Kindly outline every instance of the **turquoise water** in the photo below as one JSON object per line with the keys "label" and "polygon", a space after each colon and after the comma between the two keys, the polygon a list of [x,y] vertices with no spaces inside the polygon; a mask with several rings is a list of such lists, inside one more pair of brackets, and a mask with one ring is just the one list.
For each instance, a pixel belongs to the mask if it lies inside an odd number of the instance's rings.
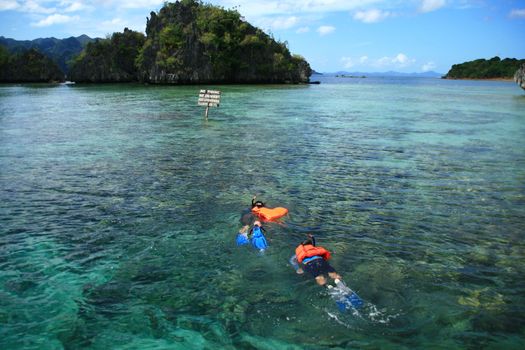
{"label": "turquoise water", "polygon": [[[211,110],[209,122],[203,121],[203,108],[196,105],[199,86],[163,87],[133,85],[60,86],[36,85],[0,85],[0,349],[430,349],[523,349],[525,342],[525,94],[513,83],[445,81],[432,79],[337,79],[324,77],[321,86],[209,86],[223,91],[221,107]],[[358,312],[341,313],[330,296],[307,276],[296,275],[287,261],[307,231],[315,234],[319,244],[333,252],[332,264],[368,305]],[[291,214],[280,224],[266,224],[270,248],[263,254],[234,244],[240,216],[256,192],[270,206],[287,206]]]}

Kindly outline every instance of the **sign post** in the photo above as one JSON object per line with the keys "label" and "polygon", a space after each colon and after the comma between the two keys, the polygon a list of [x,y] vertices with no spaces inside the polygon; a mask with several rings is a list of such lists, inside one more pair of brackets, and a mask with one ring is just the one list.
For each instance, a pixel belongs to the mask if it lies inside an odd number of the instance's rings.
{"label": "sign post", "polygon": [[200,90],[198,102],[198,105],[202,106],[206,106],[205,115],[205,119],[208,120],[208,117],[209,107],[219,107],[220,101],[221,92],[217,90]]}

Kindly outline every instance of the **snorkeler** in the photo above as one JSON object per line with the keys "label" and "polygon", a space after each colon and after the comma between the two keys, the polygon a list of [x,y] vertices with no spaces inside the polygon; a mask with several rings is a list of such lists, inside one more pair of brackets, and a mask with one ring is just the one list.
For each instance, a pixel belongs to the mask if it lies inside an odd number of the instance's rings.
{"label": "snorkeler", "polygon": [[[331,256],[330,252],[324,248],[316,245],[315,238],[312,234],[308,234],[308,239],[304,241],[296,248],[295,253],[289,260],[292,265],[298,274],[303,274],[303,269],[311,274],[315,279],[318,285],[327,287],[329,293],[336,301],[339,310],[343,312],[350,307],[354,308],[358,308],[362,306],[363,302],[359,296],[352,290],[345,285],[341,278],[342,278],[328,262]],[[326,275],[333,279],[335,286],[327,284],[327,280]],[[300,268],[300,263],[304,267]]]}
{"label": "snorkeler", "polygon": [[307,239],[295,248],[295,254],[291,257],[290,262],[298,274],[301,274],[305,271],[309,272],[315,279],[318,285],[324,286],[327,282],[326,275],[335,280],[341,280],[341,276],[336,271],[328,262],[331,256],[330,252],[323,247],[315,245],[315,238],[313,235],[309,234]]}

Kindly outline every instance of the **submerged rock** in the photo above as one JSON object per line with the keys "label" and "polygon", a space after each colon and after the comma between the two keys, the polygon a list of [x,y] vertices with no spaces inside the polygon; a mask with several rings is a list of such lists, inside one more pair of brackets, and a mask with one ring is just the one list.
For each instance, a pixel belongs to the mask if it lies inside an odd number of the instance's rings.
{"label": "submerged rock", "polygon": [[525,64],[522,64],[520,68],[515,72],[514,77],[515,82],[523,89],[525,90]]}

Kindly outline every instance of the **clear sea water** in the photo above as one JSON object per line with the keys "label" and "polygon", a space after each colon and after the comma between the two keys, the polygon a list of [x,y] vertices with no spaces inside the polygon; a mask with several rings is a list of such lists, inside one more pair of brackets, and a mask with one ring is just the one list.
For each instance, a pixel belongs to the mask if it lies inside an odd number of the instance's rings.
{"label": "clear sea water", "polygon": [[[0,85],[0,349],[521,349],[525,348],[525,95],[515,83],[475,82],[414,78],[343,79],[323,77],[321,86],[261,86],[23,85]],[[331,263],[367,304],[363,309],[340,312],[331,297],[307,275],[297,275],[287,261],[308,232],[333,253]],[[250,247],[236,247],[234,242],[242,212],[255,194],[269,206],[286,206],[291,212],[280,224],[266,224],[270,248],[262,255]],[[222,90],[222,106],[211,110],[207,123],[196,100],[200,88],[216,88]]]}

